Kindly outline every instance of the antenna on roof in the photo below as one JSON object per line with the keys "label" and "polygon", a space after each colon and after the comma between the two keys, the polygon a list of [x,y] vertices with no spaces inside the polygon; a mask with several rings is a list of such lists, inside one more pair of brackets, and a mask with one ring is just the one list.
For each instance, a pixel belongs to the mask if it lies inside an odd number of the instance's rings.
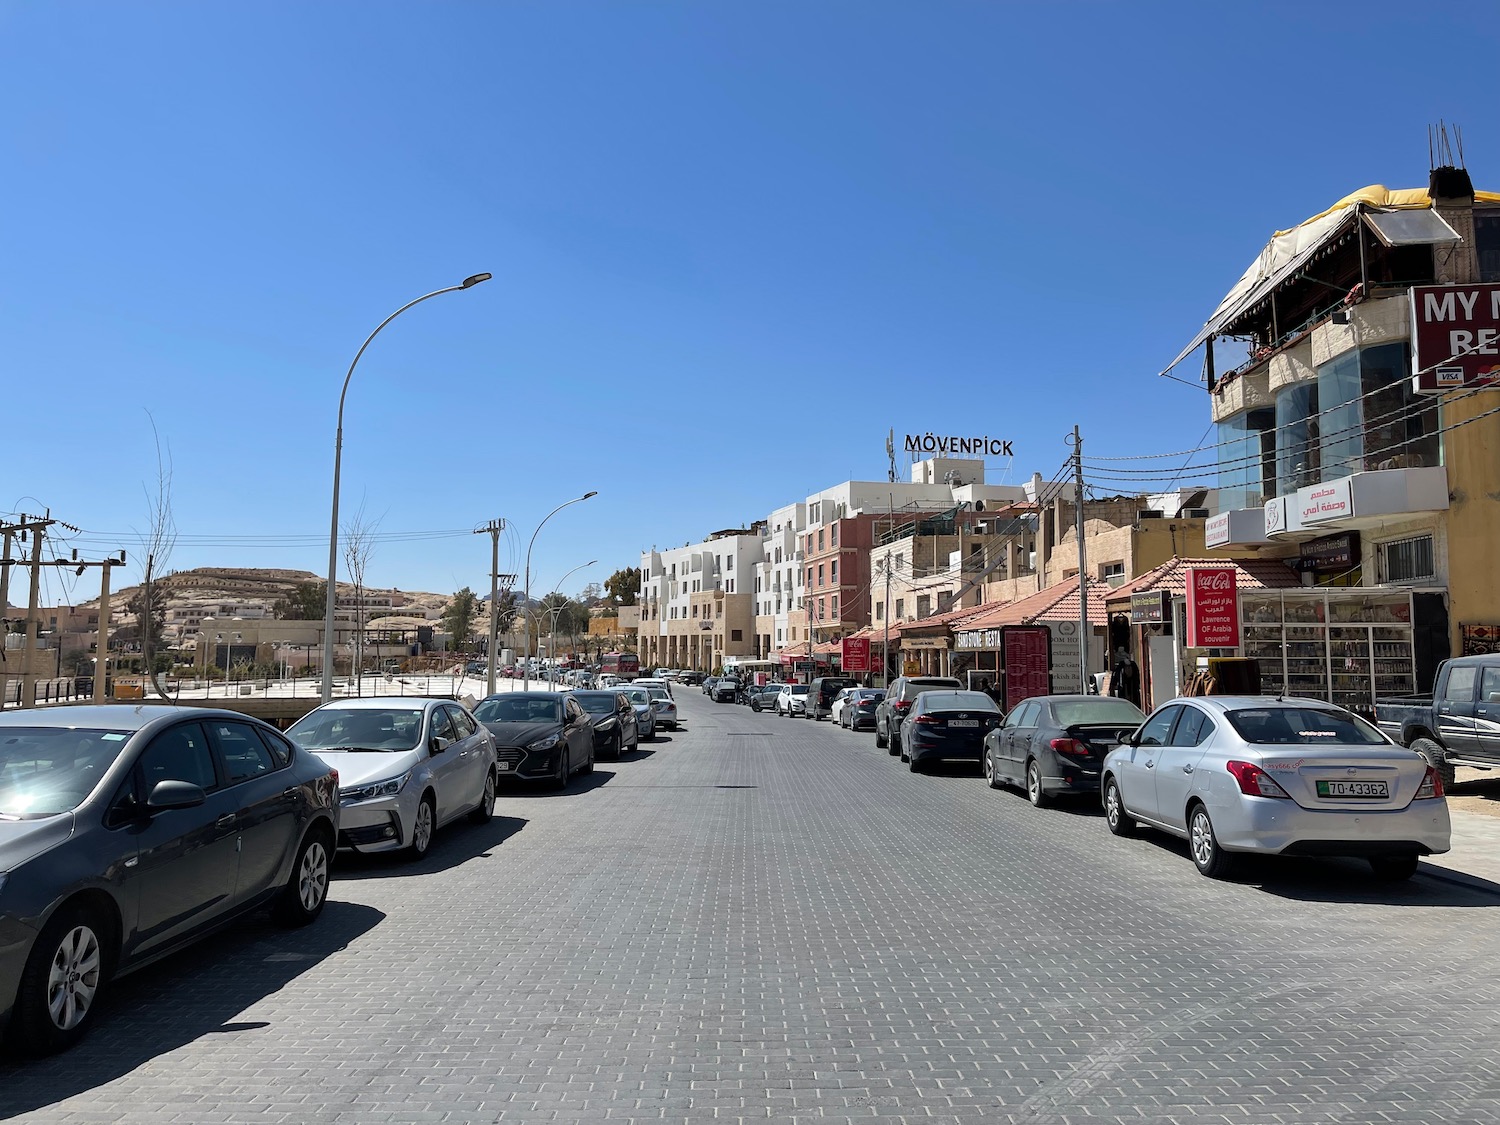
{"label": "antenna on roof", "polygon": [[888,475],[888,482],[893,483],[897,480],[896,465],[894,453],[894,429],[890,428],[885,445],[889,464]]}

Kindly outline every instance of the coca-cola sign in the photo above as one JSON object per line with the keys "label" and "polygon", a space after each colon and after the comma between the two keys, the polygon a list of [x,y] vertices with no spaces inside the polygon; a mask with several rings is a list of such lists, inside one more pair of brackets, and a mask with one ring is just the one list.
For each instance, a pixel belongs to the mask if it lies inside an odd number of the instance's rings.
{"label": "coca-cola sign", "polygon": [[1186,611],[1187,625],[1186,648],[1237,648],[1240,644],[1240,636],[1236,571],[1234,567],[1199,567],[1188,570],[1186,576]]}

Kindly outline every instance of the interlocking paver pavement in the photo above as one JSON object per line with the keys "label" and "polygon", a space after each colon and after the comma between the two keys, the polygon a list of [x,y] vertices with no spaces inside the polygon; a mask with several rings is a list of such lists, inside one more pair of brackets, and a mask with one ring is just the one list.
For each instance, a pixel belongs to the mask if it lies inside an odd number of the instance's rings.
{"label": "interlocking paver pavement", "polygon": [[1117,841],[1088,807],[1033,811],[1017,793],[992,793],[970,772],[915,777],[863,735],[711,703],[690,688],[678,692],[689,728],[557,795],[534,791],[504,798],[491,826],[450,828],[421,865],[347,862],[321,923],[290,935],[259,919],[121,983],[94,1036],[67,1057],[0,1065],[0,1113],[49,1122],[779,1122],[952,1125],[973,1122],[1459,1123],[1500,1121],[1500,993],[1488,968],[1500,953],[1500,891],[1421,876],[1407,886],[1376,885],[1356,862],[1255,863],[1234,883],[1201,879],[1178,844],[1154,837]]}

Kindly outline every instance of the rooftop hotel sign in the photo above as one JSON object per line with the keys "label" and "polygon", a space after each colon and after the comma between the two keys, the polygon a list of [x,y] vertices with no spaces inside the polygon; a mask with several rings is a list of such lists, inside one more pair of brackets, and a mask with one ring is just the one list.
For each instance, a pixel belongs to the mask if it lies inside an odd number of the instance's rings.
{"label": "rooftop hotel sign", "polygon": [[975,455],[999,457],[1013,457],[1012,440],[995,438],[987,436],[967,436],[941,435],[928,432],[924,434],[908,434],[904,436],[904,447],[906,452],[942,456]]}
{"label": "rooftop hotel sign", "polygon": [[1413,391],[1420,393],[1436,393],[1466,387],[1500,383],[1500,284],[1416,286],[1410,290],[1413,350]]}

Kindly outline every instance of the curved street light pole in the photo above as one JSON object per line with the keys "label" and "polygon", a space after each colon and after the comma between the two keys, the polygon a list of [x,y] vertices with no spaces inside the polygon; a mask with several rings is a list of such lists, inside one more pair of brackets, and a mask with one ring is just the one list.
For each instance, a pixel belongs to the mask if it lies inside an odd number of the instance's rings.
{"label": "curved street light pole", "polygon": [[324,648],[321,687],[321,702],[326,703],[331,700],[334,656],[334,623],[336,604],[336,584],[342,432],[342,423],[347,390],[356,366],[368,346],[384,327],[402,313],[423,301],[445,293],[465,290],[491,278],[490,273],[480,273],[467,278],[458,285],[442,288],[419,297],[399,308],[382,321],[366,339],[356,354],[343,382],[338,409],[332,491],[332,509],[324,629]]}
{"label": "curved street light pole", "polygon": [[[548,679],[549,687],[555,687],[556,650],[555,645],[555,629],[562,607],[554,605],[550,611],[549,636],[548,645],[551,664],[548,670]],[[572,574],[596,564],[599,560],[595,559],[575,567],[564,575],[555,586],[553,594],[559,593],[562,586]]]}
{"label": "curved street light pole", "polygon": [[565,502],[554,509],[539,523],[528,545],[524,571],[524,583],[525,611],[522,615],[523,619],[523,690],[529,690],[530,650],[530,613],[531,609],[530,588],[530,563],[531,553],[538,534],[547,521],[563,509],[597,495],[597,490],[591,490],[581,496]]}

